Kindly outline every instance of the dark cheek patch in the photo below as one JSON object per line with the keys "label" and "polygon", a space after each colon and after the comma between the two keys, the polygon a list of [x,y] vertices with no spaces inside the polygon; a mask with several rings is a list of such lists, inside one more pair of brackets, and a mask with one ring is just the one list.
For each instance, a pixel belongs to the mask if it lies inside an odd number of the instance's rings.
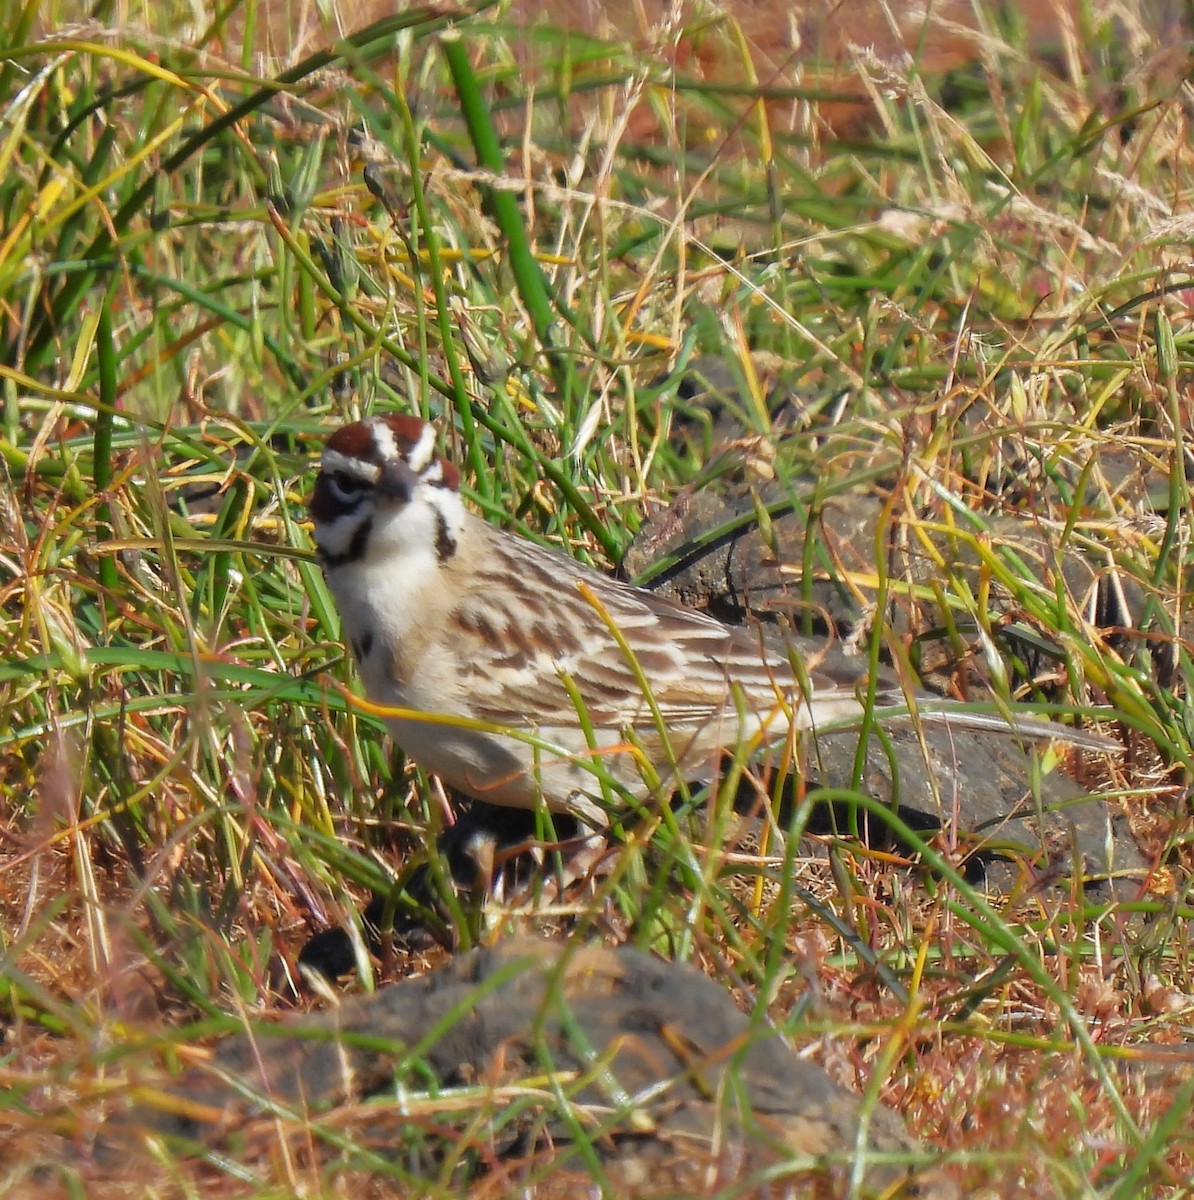
{"label": "dark cheek patch", "polygon": [[334,520],[340,507],[325,476],[321,473],[317,478],[311,498],[308,505],[310,516],[314,522],[326,524]]}
{"label": "dark cheek patch", "polygon": [[336,493],[327,477],[322,473],[318,476],[308,507],[309,513],[314,523],[329,525],[341,517],[354,514],[360,508],[366,497],[364,491],[352,502],[346,501]]}

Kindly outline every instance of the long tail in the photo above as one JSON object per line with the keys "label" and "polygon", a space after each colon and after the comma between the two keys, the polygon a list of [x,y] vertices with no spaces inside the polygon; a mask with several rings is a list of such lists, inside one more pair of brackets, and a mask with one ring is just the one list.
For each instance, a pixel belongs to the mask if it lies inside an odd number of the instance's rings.
{"label": "long tail", "polygon": [[[981,709],[973,705],[920,693],[914,697],[914,709],[909,707],[908,699],[898,687],[887,683],[876,693],[875,717],[882,724],[918,722],[955,729],[987,732],[1034,741],[1057,741],[1079,748],[1102,753],[1121,754],[1125,748],[1121,743],[1101,734],[1018,712],[1012,713]],[[857,724],[865,712],[864,695],[857,686],[848,690],[840,685],[825,687],[814,682],[811,696],[796,711],[796,726],[827,732],[827,727],[844,728]],[[1108,718],[1114,716],[1113,710],[1106,710]]]}
{"label": "long tail", "polygon": [[[991,732],[1036,741],[1058,741],[1075,747],[1103,753],[1123,754],[1125,748],[1122,743],[1096,732],[1080,729],[1047,719],[1033,717],[1018,713],[1011,714],[977,711],[968,706],[953,707],[948,701],[931,699],[923,703],[918,701],[915,718],[934,725]],[[914,719],[911,714],[892,718],[909,721]],[[905,713],[908,705],[901,701]]]}

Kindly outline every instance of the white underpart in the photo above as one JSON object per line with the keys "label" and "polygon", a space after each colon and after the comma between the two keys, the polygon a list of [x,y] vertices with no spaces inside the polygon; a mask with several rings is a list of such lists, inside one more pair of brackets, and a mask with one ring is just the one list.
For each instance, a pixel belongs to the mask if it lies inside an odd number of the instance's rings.
{"label": "white underpart", "polygon": [[[364,557],[329,570],[328,578],[349,644],[369,647],[358,664],[367,696],[385,706],[433,714],[469,711],[469,698],[461,693],[460,664],[439,640],[430,653],[421,644],[454,602],[437,549],[441,515],[451,538],[460,540],[467,517],[458,493],[420,481],[409,504],[382,504],[372,511],[373,523]],[[393,715],[385,718],[393,738],[410,758],[467,793],[502,802],[502,794],[487,790],[487,783],[512,777],[527,798],[520,803],[534,803],[526,775],[530,752],[519,743],[448,724]]]}
{"label": "white underpart", "polygon": [[[426,604],[444,604],[449,598],[438,595],[441,569],[436,548],[439,525],[437,512],[443,512],[451,532],[456,535],[464,512],[458,495],[420,483],[408,504],[371,504],[372,527],[362,559],[333,568],[327,575],[349,638],[371,632],[379,645],[400,645],[413,626],[417,625]],[[346,547],[364,515],[363,510],[350,517],[342,517],[332,524],[330,532]]]}

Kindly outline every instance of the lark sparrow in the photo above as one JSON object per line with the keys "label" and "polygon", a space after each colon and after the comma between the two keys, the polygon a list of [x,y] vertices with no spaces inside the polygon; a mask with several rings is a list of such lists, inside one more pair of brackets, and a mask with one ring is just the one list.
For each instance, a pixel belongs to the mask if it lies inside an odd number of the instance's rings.
{"label": "lark sparrow", "polygon": [[[496,804],[529,807],[539,803],[601,822],[599,762],[615,784],[644,799],[651,774],[635,761],[644,756],[665,784],[709,778],[720,751],[744,744],[771,746],[789,735],[863,713],[866,672],[815,665],[815,654],[794,667],[793,650],[770,646],[757,630],[724,625],[708,615],[624,584],[519,536],[492,527],[465,508],[456,467],[436,454],[436,428],[415,416],[389,415],[346,425],[328,438],[310,505],[318,553],[369,698],[389,710],[386,724],[407,756],[465,794]],[[1112,742],[1047,722],[1016,720],[954,708],[941,698],[923,698],[916,707],[921,719],[1036,737],[1057,737],[1103,750]],[[880,689],[880,704],[908,705],[898,684]]]}

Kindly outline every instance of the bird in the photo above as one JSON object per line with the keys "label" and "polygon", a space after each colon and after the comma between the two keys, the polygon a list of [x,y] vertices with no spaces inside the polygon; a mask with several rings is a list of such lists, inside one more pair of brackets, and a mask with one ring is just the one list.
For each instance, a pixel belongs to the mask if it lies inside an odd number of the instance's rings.
{"label": "bird", "polygon": [[[309,507],[316,551],[366,692],[406,756],[465,795],[492,804],[573,814],[591,825],[608,825],[611,801],[641,803],[679,783],[713,779],[719,757],[742,746],[760,751],[864,715],[868,699],[909,712],[910,697],[893,677],[868,688],[867,666],[807,653],[802,644],[776,645],[757,628],[727,625],[705,612],[604,575],[566,555],[487,522],[465,506],[458,467],[437,453],[437,426],[413,414],[389,413],[344,425],[326,438]],[[916,719],[1034,739],[1058,739],[1094,750],[1117,749],[1108,738],[1048,721],[963,708],[945,698],[915,694]]]}

